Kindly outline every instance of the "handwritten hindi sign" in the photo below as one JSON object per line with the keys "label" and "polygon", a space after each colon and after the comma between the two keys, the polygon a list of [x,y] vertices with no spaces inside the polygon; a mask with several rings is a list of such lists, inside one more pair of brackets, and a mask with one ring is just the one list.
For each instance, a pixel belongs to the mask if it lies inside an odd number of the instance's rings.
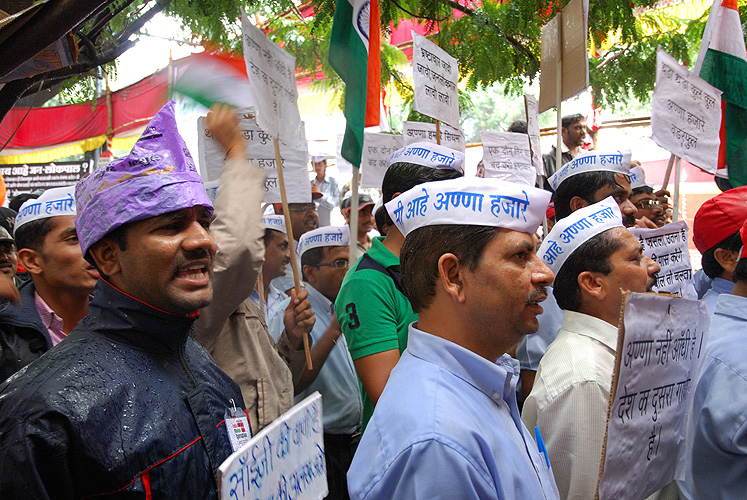
{"label": "handwritten hindi sign", "polygon": [[230,456],[218,469],[219,498],[223,500],[264,499],[292,498],[300,500],[323,499],[328,493],[324,453],[321,394],[315,392],[293,407],[261,431],[246,444]]}
{"label": "handwritten hindi sign", "polygon": [[531,155],[529,139],[526,134],[505,132],[482,131],[481,135],[483,146],[483,161],[485,168],[484,178],[497,178],[508,181],[531,186],[535,186],[537,173],[531,162]]}
{"label": "handwritten hindi sign", "polygon": [[434,43],[413,31],[413,80],[414,92],[413,109],[423,114],[455,127],[459,127],[458,76],[458,61],[449,55]]}
{"label": "handwritten hindi sign", "polygon": [[[246,141],[246,157],[251,161],[255,161],[266,173],[264,201],[268,203],[280,203],[281,197],[277,176],[276,161],[272,137],[258,126],[254,118],[253,109],[236,110],[240,118],[239,129]],[[311,201],[307,164],[308,156],[304,140],[302,148],[293,148],[281,142],[280,149],[282,164],[284,171],[287,198],[290,203],[306,203]],[[206,184],[218,180],[224,164],[225,152],[220,144],[215,141],[207,128],[203,124],[204,118],[199,118],[198,123],[198,143],[201,175]]]}
{"label": "handwritten hindi sign", "polygon": [[361,182],[361,187],[374,188],[381,188],[383,179],[387,169],[389,156],[394,152],[404,147],[404,141],[401,135],[377,133],[365,133],[361,164],[362,175]]}
{"label": "handwritten hindi sign", "polygon": [[297,102],[298,98],[295,76],[295,58],[272,41],[249,21],[246,14],[242,11],[242,24],[244,55],[252,98],[257,111],[257,122],[261,129],[274,138],[296,148],[305,147],[305,135],[301,121]]}
{"label": "handwritten hindi sign", "polygon": [[684,471],[684,439],[686,422],[700,361],[705,354],[709,324],[708,308],[702,302],[670,296],[627,292],[624,296],[623,316],[620,328],[606,434],[598,488],[599,500],[641,500],[676,479],[682,479]]}
{"label": "handwritten hindi sign", "polygon": [[[569,99],[586,89],[589,84],[589,72],[587,42],[588,36],[588,20],[589,0],[571,0],[562,10],[560,15],[554,17],[541,29],[540,88],[539,112],[543,112],[557,105],[556,91],[557,61],[559,54],[562,62],[562,83],[561,100]],[[562,43],[562,51],[558,50],[558,43]]]}
{"label": "handwritten hindi sign", "polygon": [[540,130],[538,112],[538,102],[534,95],[528,94],[524,94],[525,102],[525,107],[527,123],[527,132],[529,136],[530,143],[531,157],[532,164],[535,168],[537,174],[544,174],[544,168],[540,145]]}
{"label": "handwritten hindi sign", "polygon": [[652,139],[663,148],[710,173],[716,173],[718,159],[718,151],[720,143],[719,135],[721,120],[721,91],[694,75],[660,48],[657,52],[657,69],[655,90],[653,95],[651,117]]}
{"label": "handwritten hindi sign", "polygon": [[[403,128],[404,145],[425,141],[437,144],[436,135],[436,126],[432,123],[405,121]],[[458,128],[454,128],[444,124],[440,126],[441,140],[441,145],[445,146],[458,151],[465,152],[466,148],[466,143],[463,130]]]}
{"label": "handwritten hindi sign", "polygon": [[634,235],[644,247],[644,253],[660,265],[661,270],[657,275],[657,281],[653,291],[668,293],[682,297],[693,299],[697,299],[688,249],[688,235],[689,229],[685,221],[679,221],[657,229],[639,228],[629,228]]}

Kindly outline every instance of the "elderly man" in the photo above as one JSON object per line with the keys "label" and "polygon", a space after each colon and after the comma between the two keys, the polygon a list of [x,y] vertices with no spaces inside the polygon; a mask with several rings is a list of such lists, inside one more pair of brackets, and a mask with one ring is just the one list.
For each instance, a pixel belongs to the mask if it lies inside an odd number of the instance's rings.
{"label": "elderly man", "polygon": [[617,343],[617,334],[623,290],[639,292],[650,291],[655,282],[655,275],[660,269],[657,263],[642,253],[643,246],[623,225],[618,205],[613,198],[584,207],[558,222],[542,243],[538,255],[555,273],[554,296],[563,313],[562,328],[541,359],[532,390],[523,406],[522,419],[529,428],[538,427],[544,439],[562,499],[588,499],[594,497],[599,472]]}
{"label": "elderly man", "polygon": [[[177,130],[172,101],[155,115],[129,155],[98,170],[78,184],[76,229],[82,252],[101,272],[87,316],[61,343],[0,387],[0,489],[3,499],[123,497],[160,498],[217,498],[216,469],[231,453],[226,412],[244,406],[240,390],[190,334],[199,310],[213,299],[212,278],[216,244],[210,233],[212,207],[193,161]],[[226,170],[241,169],[245,161],[229,159]]]}
{"label": "elderly man", "polygon": [[[551,468],[539,451],[531,434],[520,421],[515,392],[519,366],[511,357],[505,354],[522,336],[535,331],[546,286],[552,282],[553,274],[537,257],[535,232],[542,219],[551,195],[547,191],[493,179],[467,178],[424,183],[385,204],[389,213],[405,240],[402,250],[402,287],[420,318],[409,327],[409,341],[378,402],[347,476],[352,499],[557,499]],[[427,193],[429,201],[424,210],[400,211],[399,207],[420,206],[420,198]]]}
{"label": "elderly man", "polygon": [[[385,237],[374,238],[371,247],[347,273],[335,304],[336,314],[348,344],[362,388],[363,410],[363,429],[366,424],[393,368],[407,344],[408,325],[418,319],[401,289],[399,256],[404,237],[387,215],[387,223],[391,225]],[[414,143],[395,152],[389,159],[390,165],[382,181],[383,199],[385,203],[424,182],[462,177],[463,153],[430,143]],[[428,155],[421,154],[424,149]]]}
{"label": "elderly man", "polygon": [[747,429],[744,424],[747,407],[747,359],[744,355],[747,344],[747,220],[741,229],[742,248],[733,275],[735,285],[731,293],[719,295],[711,321],[708,341],[693,396],[693,407],[689,415],[686,437],[686,473],[684,483],[680,483],[681,498],[711,500],[747,498]]}

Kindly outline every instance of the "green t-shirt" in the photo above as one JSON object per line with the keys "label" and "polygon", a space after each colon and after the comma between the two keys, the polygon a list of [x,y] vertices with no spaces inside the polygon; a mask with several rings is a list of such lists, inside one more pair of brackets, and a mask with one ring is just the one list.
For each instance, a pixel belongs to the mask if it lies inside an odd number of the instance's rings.
{"label": "green t-shirt", "polygon": [[[389,251],[382,243],[383,237],[373,238],[371,247],[346,275],[335,303],[336,314],[353,360],[388,350],[398,349],[401,354],[407,346],[408,328],[411,323],[417,320],[417,315],[413,311],[409,300],[398,290],[392,277],[381,270],[370,268],[360,268],[366,255],[385,269],[399,272],[399,258]],[[373,405],[360,383],[363,404],[362,427],[365,428],[373,412]]]}

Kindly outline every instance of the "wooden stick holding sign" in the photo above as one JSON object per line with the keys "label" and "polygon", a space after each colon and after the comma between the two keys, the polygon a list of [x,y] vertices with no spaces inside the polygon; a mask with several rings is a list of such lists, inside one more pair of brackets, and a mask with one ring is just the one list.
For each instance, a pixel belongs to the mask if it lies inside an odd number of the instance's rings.
{"label": "wooden stick holding sign", "polygon": [[441,145],[441,137],[440,122],[439,120],[435,120],[436,132],[436,140],[437,145]]}
{"label": "wooden stick holding sign", "polygon": [[562,56],[563,49],[562,36],[562,13],[560,10],[556,15],[557,37],[556,60],[556,98],[557,120],[556,132],[557,136],[556,149],[556,171],[563,167],[562,156],[562,114],[561,110],[562,102],[563,63]]}
{"label": "wooden stick holding sign", "polygon": [[[283,172],[282,161],[280,153],[279,142],[277,138],[273,138],[273,142],[275,153],[275,160],[278,176],[278,180],[281,196],[281,200],[286,226],[290,255],[290,260],[293,276],[296,295],[301,291],[299,270],[295,247],[295,244],[289,207],[287,199]],[[309,370],[313,370],[309,344],[308,335],[304,333],[303,338],[303,342],[307,366]]]}
{"label": "wooden stick holding sign", "polygon": [[263,274],[261,270],[260,271],[257,282],[256,287],[259,296],[260,312],[267,322],[267,318],[265,314],[265,304],[264,285]]}

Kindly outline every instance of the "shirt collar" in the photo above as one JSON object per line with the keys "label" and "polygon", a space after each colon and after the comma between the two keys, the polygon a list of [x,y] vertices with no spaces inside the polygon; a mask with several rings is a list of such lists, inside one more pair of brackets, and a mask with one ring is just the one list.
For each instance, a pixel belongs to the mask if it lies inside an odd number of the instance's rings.
{"label": "shirt collar", "polygon": [[734,282],[720,277],[716,277],[712,283],[712,289],[716,292],[720,294],[730,294],[735,286]]}
{"label": "shirt collar", "polygon": [[577,334],[589,337],[598,341],[605,345],[614,352],[617,348],[618,328],[601,319],[585,314],[573,311],[564,310],[562,328]]}
{"label": "shirt collar", "polygon": [[507,355],[503,355],[494,363],[452,342],[417,329],[414,322],[409,328],[407,351],[412,355],[438,366],[469,384],[485,394],[493,400],[502,399],[507,402],[515,397],[516,385],[520,369],[518,362]]}
{"label": "shirt collar", "polygon": [[747,298],[735,295],[722,293],[722,294],[718,296],[714,311],[714,315],[730,316],[744,320],[747,320]]}
{"label": "shirt collar", "polygon": [[400,262],[399,258],[383,245],[384,236],[372,238],[371,248],[367,252],[369,256],[386,268],[394,266],[399,266]]}
{"label": "shirt collar", "polygon": [[308,298],[311,304],[314,311],[324,311],[331,315],[334,310],[334,304],[325,296],[320,292],[314,288],[311,284],[307,282],[306,285],[306,289],[308,292]]}
{"label": "shirt collar", "polygon": [[40,319],[52,337],[62,338],[66,335],[63,331],[63,321],[48,305],[39,294],[35,290],[34,295],[35,303]]}

